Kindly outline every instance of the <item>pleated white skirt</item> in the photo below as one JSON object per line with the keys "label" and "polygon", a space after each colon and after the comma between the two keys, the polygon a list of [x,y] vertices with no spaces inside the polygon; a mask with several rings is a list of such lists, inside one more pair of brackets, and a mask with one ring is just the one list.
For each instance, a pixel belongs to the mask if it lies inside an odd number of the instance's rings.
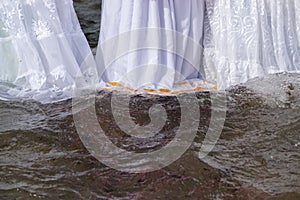
{"label": "pleated white skirt", "polygon": [[185,82],[194,83],[204,79],[203,66],[202,66],[204,22],[205,1],[196,0],[103,0],[102,17],[99,44],[96,59],[98,69],[101,80],[114,86],[125,86],[135,90],[140,89],[148,89],[153,90],[163,88],[167,90],[172,90],[179,85],[189,84]]}

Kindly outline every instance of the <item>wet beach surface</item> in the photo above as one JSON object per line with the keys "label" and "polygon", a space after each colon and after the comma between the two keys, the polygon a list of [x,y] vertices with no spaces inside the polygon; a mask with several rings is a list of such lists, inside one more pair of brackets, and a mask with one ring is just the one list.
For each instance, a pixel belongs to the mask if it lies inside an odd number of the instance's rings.
{"label": "wet beach surface", "polygon": [[[124,199],[300,199],[300,76],[281,74],[251,81],[245,85],[232,88],[227,94],[227,117],[221,137],[212,152],[204,159],[199,159],[199,152],[210,122],[211,113],[211,99],[209,93],[200,93],[196,95],[200,108],[200,125],[194,142],[186,153],[178,160],[169,166],[155,172],[139,174],[133,174],[122,172],[109,168],[90,155],[82,143],[76,130],[72,110],[72,100],[49,104],[43,104],[32,101],[0,101],[0,200],[17,199]],[[120,133],[111,114],[110,103],[112,92],[99,92],[96,99],[96,107],[99,123],[104,123],[109,129],[109,137],[120,147],[128,150],[143,151],[149,151],[159,148],[169,142],[173,138],[180,121],[180,110],[184,108],[179,105],[175,97],[160,97],[145,95],[131,95],[132,118],[137,124],[142,125],[149,123],[149,108],[153,105],[159,103],[165,105],[170,121],[158,137],[159,143],[151,142],[147,143],[134,141]],[[96,48],[99,32],[100,10],[100,1],[76,0],[75,5],[84,31],[88,38],[92,48]],[[118,98],[122,99],[127,94],[117,93]],[[183,98],[189,99],[188,95]]]}

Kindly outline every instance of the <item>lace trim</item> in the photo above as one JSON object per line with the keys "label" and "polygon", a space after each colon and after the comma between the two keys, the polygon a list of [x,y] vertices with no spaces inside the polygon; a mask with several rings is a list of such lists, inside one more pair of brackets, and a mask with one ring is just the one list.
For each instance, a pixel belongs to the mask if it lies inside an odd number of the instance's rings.
{"label": "lace trim", "polygon": [[185,81],[178,83],[174,84],[174,86],[172,89],[164,88],[158,88],[154,89],[150,87],[144,87],[140,89],[135,89],[122,84],[123,83],[115,82],[110,82],[103,84],[105,85],[97,90],[102,91],[104,91],[109,90],[107,91],[112,91],[116,90],[117,91],[122,91],[137,94],[146,94],[144,93],[151,94],[157,94],[167,96],[171,96],[178,95],[184,93],[190,93],[204,91],[209,91],[216,90],[218,89],[216,85],[212,84],[205,80],[196,80],[194,81]]}

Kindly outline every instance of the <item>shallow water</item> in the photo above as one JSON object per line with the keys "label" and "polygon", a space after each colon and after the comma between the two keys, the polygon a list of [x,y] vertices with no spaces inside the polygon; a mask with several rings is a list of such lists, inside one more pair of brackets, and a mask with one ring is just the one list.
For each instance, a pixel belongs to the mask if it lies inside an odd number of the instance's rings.
{"label": "shallow water", "polygon": [[[229,96],[227,116],[226,121],[221,138],[207,159],[207,163],[223,171],[238,180],[263,190],[268,193],[275,194],[289,192],[300,192],[300,126],[300,87],[300,75],[282,74],[269,76],[263,79],[257,79],[245,84],[246,87],[238,87],[230,91]],[[292,93],[288,92],[291,82],[293,87]]]}
{"label": "shallow water", "polygon": [[[278,105],[273,103],[274,97],[241,87],[237,87],[228,92],[228,110],[225,126],[220,139],[213,151],[206,159],[200,160],[198,155],[209,120],[210,112],[209,94],[196,94],[200,102],[206,101],[201,107],[201,124],[194,143],[180,159],[171,165],[159,171],[143,174],[131,174],[117,171],[105,166],[91,156],[82,144],[76,131],[72,114],[72,100],[51,104],[41,104],[33,101],[19,102],[0,102],[0,170],[0,199],[100,199],[113,198],[128,199],[137,198],[141,199],[168,198],[180,199],[189,198],[215,199],[250,198],[265,198],[271,195],[283,195],[282,198],[298,199],[300,184],[300,171],[299,167],[300,155],[300,137],[299,133],[300,127],[299,96],[295,97],[289,104],[282,104]],[[147,108],[153,103],[163,103],[170,114],[171,122],[167,128],[160,133],[166,137],[157,136],[162,145],[166,140],[172,139],[172,130],[176,129],[177,123],[181,113],[175,112],[180,108],[174,97],[149,97],[132,96],[132,105],[137,116],[145,116],[138,119],[144,119],[138,123],[147,123]],[[98,95],[96,106],[98,113],[111,129],[110,134],[112,139],[122,139],[123,143],[117,143],[123,148],[129,148],[133,146],[143,151],[157,148],[160,144],[145,145],[143,142],[129,141],[120,136],[110,115],[110,92],[102,92]],[[299,76],[292,75],[289,80],[299,87]],[[123,99],[122,94],[117,94]]]}
{"label": "shallow water", "polygon": [[[300,192],[300,76],[281,74],[251,81],[245,85],[232,88],[227,95],[227,117],[221,137],[212,152],[204,159],[199,159],[199,151],[208,128],[211,115],[210,95],[207,93],[197,94],[200,106],[201,122],[196,138],[190,148],[180,159],[169,166],[155,172],[140,174],[132,174],[118,171],[107,167],[91,156],[82,143],[76,130],[72,113],[72,100],[49,104],[42,104],[34,101],[12,102],[0,101],[0,199],[140,199],[260,199],[271,198],[271,195],[277,195],[278,199],[300,199]],[[136,123],[141,125],[149,123],[148,108],[155,103],[162,103],[169,114],[168,125],[156,136],[156,140],[148,141],[133,140],[120,134],[111,116],[110,100],[111,92],[102,92],[97,96],[96,107],[100,123],[104,121],[110,130],[109,135],[116,145],[128,150],[143,151],[150,151],[161,147],[171,140],[180,120],[180,106],[174,97],[132,96],[131,102],[133,117]],[[75,4],[83,27],[92,47],[96,47],[98,36],[98,31],[100,16],[100,1],[75,0]],[[123,94],[118,93],[117,97],[124,98]],[[183,98],[189,101],[188,95]]]}

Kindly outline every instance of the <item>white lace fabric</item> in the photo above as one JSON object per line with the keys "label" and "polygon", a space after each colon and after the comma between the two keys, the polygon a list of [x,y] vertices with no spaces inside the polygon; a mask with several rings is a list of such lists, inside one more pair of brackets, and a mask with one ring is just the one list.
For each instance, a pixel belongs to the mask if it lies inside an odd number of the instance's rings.
{"label": "white lace fabric", "polygon": [[74,81],[79,74],[85,71],[86,66],[81,66],[92,52],[81,29],[74,10],[72,0],[1,0],[0,7],[0,80],[6,81],[12,83],[23,90],[61,90],[68,90],[74,86]]}
{"label": "white lace fabric", "polygon": [[250,79],[268,74],[282,72],[300,72],[300,1],[294,0],[217,0],[206,0],[207,18],[205,21],[205,38],[204,40],[205,52],[204,56],[205,60],[205,71],[208,79],[215,80],[220,88],[226,88],[230,86],[245,82]]}

